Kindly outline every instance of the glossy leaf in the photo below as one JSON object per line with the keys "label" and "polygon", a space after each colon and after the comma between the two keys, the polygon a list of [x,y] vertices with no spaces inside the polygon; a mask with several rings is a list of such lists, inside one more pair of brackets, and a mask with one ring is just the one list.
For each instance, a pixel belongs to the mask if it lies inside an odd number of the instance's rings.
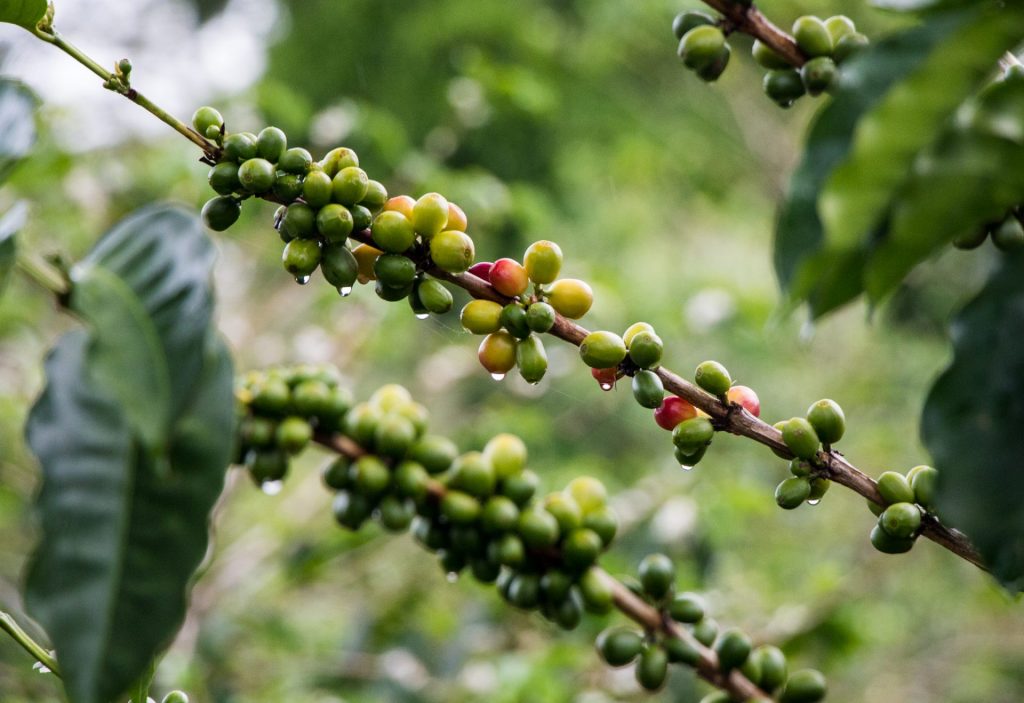
{"label": "glossy leaf", "polygon": [[932,387],[924,407],[921,433],[939,472],[937,503],[942,517],[965,532],[974,542],[1005,587],[1017,591],[1024,589],[1024,473],[1019,469],[1024,450],[1024,378],[1024,345],[1020,345],[1020,332],[1024,327],[1024,255],[1007,256],[983,290],[962,310],[953,326],[954,360]]}
{"label": "glossy leaf", "polygon": [[26,590],[28,610],[46,629],[56,650],[70,703],[107,703],[121,696],[162,648],[168,644],[184,618],[188,583],[208,548],[208,515],[221,491],[231,449],[229,439],[233,431],[232,366],[224,344],[212,334],[206,346],[205,364],[197,377],[185,412],[178,418],[167,454],[155,459],[142,450],[120,405],[91,375],[88,334],[76,330],[62,337],[46,362],[48,386],[31,411],[27,429],[27,440],[43,466],[43,486],[37,505],[44,535],[32,562]]}
{"label": "glossy leaf", "polygon": [[16,24],[31,30],[43,19],[47,9],[47,0],[0,0],[0,22]]}
{"label": "glossy leaf", "polygon": [[17,249],[17,235],[25,223],[27,215],[27,203],[22,201],[17,203],[2,216],[0,216],[0,294],[2,294],[16,261]]}
{"label": "glossy leaf", "polygon": [[34,119],[34,114],[37,104],[37,99],[31,91],[20,83],[4,78],[0,78],[0,184],[4,181],[20,160],[28,154],[36,141],[36,129]]}

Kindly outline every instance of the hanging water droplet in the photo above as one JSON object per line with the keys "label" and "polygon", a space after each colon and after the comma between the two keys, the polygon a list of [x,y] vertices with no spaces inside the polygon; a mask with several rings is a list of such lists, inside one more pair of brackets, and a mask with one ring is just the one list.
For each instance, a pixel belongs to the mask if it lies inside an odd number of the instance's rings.
{"label": "hanging water droplet", "polygon": [[415,315],[416,319],[420,320],[424,320],[428,318],[430,314],[424,313],[419,313]]}
{"label": "hanging water droplet", "polygon": [[820,497],[819,499],[814,499],[808,500],[806,501],[808,505],[814,506],[818,505],[821,501]]}
{"label": "hanging water droplet", "polygon": [[812,320],[806,320],[801,326],[799,333],[799,338],[801,342],[805,344],[811,342],[815,336],[816,326]]}
{"label": "hanging water droplet", "polygon": [[505,378],[506,374],[502,373],[492,373],[491,376],[495,381],[501,381]]}
{"label": "hanging water droplet", "polygon": [[680,464],[680,468],[684,471],[691,471],[694,467],[691,465]]}
{"label": "hanging water droplet", "polygon": [[279,480],[275,480],[271,481],[266,481],[261,484],[260,488],[263,493],[269,496],[273,496],[279,494],[281,491],[283,486],[283,482]]}
{"label": "hanging water droplet", "polygon": [[600,384],[600,387],[602,391],[611,391],[614,386],[610,383],[604,382]]}
{"label": "hanging water droplet", "polygon": [[39,660],[33,664],[32,669],[37,672],[42,674],[46,674],[51,673],[51,669],[41,662]]}
{"label": "hanging water droplet", "polygon": [[353,290],[351,286],[344,286],[337,289],[340,296],[343,297],[347,297],[351,294]]}
{"label": "hanging water droplet", "polygon": [[459,576],[457,572],[450,572],[446,574],[446,580],[450,583],[454,583],[458,580]]}
{"label": "hanging water droplet", "polygon": [[310,275],[300,276],[295,277],[295,281],[300,285],[306,285],[310,280]]}
{"label": "hanging water droplet", "polygon": [[528,382],[528,385],[533,386],[538,386],[540,383],[540,381],[531,381],[533,382]]}

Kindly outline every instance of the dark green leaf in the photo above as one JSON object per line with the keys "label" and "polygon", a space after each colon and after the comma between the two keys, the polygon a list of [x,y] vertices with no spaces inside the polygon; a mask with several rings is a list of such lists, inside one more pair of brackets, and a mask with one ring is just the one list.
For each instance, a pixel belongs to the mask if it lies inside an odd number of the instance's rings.
{"label": "dark green leaf", "polygon": [[119,698],[173,636],[185,616],[188,583],[207,550],[209,514],[223,486],[224,470],[230,459],[233,425],[232,366],[224,344],[211,332],[205,345],[205,357],[181,417],[176,421],[168,453],[154,460],[138,443],[120,405],[91,374],[88,334],[78,330],[62,337],[46,362],[48,385],[30,414],[26,438],[43,466],[43,486],[36,505],[44,532],[30,569],[26,591],[28,610],[46,629],[56,649],[70,703],[108,703]]}
{"label": "dark green leaf", "polygon": [[23,201],[17,203],[0,218],[0,294],[2,294],[16,260],[17,249],[16,236],[24,225],[27,215],[27,203]]}
{"label": "dark green leaf", "polygon": [[47,9],[47,0],[0,0],[0,22],[16,24],[31,30],[43,19]]}
{"label": "dark green leaf", "polygon": [[34,114],[37,104],[34,94],[21,84],[6,78],[0,78],[0,184],[5,180],[18,162],[28,154],[34,144],[36,137]]}
{"label": "dark green leaf", "polygon": [[921,433],[939,471],[937,501],[942,518],[964,531],[975,543],[1003,585],[1015,591],[1024,589],[1024,472],[1020,471],[1024,446],[1024,346],[1019,342],[1024,323],[1024,254],[1007,257],[978,296],[958,315],[953,327],[954,359],[932,388],[924,407]]}

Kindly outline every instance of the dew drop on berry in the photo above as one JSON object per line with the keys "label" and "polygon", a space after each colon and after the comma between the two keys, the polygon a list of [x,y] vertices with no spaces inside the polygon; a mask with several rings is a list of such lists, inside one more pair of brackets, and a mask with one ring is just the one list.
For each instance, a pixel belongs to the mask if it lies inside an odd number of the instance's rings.
{"label": "dew drop on berry", "polygon": [[491,376],[495,381],[501,381],[505,378],[506,374],[502,373],[492,373]]}
{"label": "dew drop on berry", "polygon": [[684,471],[691,471],[694,467],[691,465],[680,464],[680,468]]}
{"label": "dew drop on berry", "polygon": [[295,277],[295,281],[300,285],[306,285],[310,280],[310,276],[306,275],[307,276],[301,276]]}
{"label": "dew drop on berry", "polygon": [[456,572],[450,572],[446,574],[446,580],[450,583],[456,583],[460,575]]}
{"label": "dew drop on berry", "polygon": [[821,501],[820,497],[819,499],[811,499],[806,501],[807,504],[811,506],[815,506],[819,504]]}
{"label": "dew drop on berry", "polygon": [[271,481],[266,481],[261,484],[260,489],[263,493],[269,496],[273,496],[279,494],[281,491],[283,486],[283,482],[279,480],[275,480]]}
{"label": "dew drop on berry", "polygon": [[344,286],[337,289],[340,296],[343,297],[347,297],[351,294],[353,290],[351,286]]}
{"label": "dew drop on berry", "polygon": [[612,390],[614,386],[613,384],[605,382],[601,383],[600,382],[600,386],[601,390],[607,392]]}
{"label": "dew drop on berry", "polygon": [[428,318],[430,314],[424,313],[419,313],[415,315],[416,319],[420,320],[424,320]]}

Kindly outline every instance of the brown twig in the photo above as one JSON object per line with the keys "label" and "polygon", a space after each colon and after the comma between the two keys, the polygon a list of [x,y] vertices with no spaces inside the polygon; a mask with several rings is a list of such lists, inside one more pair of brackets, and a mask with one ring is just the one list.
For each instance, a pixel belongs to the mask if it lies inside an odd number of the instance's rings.
{"label": "brown twig", "polygon": [[792,37],[765,17],[755,5],[746,5],[735,0],[703,0],[703,2],[723,15],[734,30],[741,32],[761,41],[797,69],[806,62],[807,58],[798,47]]}

